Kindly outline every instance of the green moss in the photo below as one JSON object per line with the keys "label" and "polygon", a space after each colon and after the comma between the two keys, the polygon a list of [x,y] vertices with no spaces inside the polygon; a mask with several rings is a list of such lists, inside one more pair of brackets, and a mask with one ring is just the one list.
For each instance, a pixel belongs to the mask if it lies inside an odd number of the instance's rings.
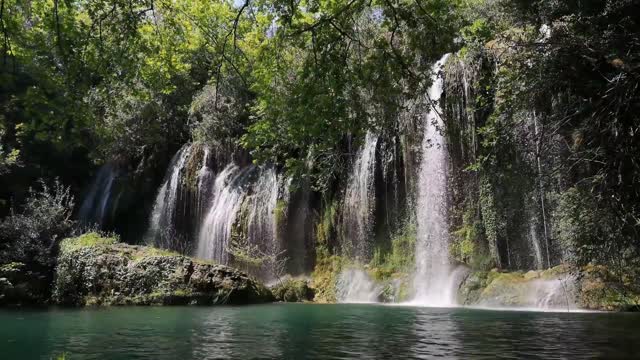
{"label": "green moss", "polygon": [[276,227],[276,228],[280,229],[286,219],[287,213],[286,214],[287,208],[287,202],[283,200],[278,200],[276,204],[276,206],[274,210],[274,216]]}
{"label": "green moss", "polygon": [[312,274],[312,286],[315,291],[314,301],[319,302],[336,302],[336,283],[339,275],[346,263],[345,259],[336,255],[331,255],[326,247],[322,246],[317,250],[316,266]]}
{"label": "green moss", "polygon": [[406,224],[391,240],[391,246],[389,251],[385,253],[384,249],[379,247],[374,250],[374,255],[368,266],[370,275],[377,281],[384,281],[392,278],[398,274],[405,274],[412,271],[415,263],[415,247],[417,236],[417,228],[415,222],[411,221]]}
{"label": "green moss", "polygon": [[2,276],[6,276],[6,274],[19,272],[19,271],[23,270],[26,265],[24,263],[18,262],[12,262],[0,266],[0,275]]}
{"label": "green moss", "polygon": [[176,289],[178,290],[174,290],[172,294],[173,296],[182,297],[192,296],[192,291],[183,289]]}
{"label": "green moss", "polygon": [[501,227],[500,224],[493,195],[493,188],[487,177],[482,177],[480,188],[480,195],[479,199],[480,203],[483,224],[489,247],[489,252],[492,258],[499,264],[499,258],[497,245],[498,241],[498,236]]}
{"label": "green moss", "polygon": [[162,256],[181,256],[179,253],[174,251],[152,247],[146,247],[141,249],[143,250],[142,251],[137,252],[133,258],[135,260],[139,260],[147,257]]}
{"label": "green moss", "polygon": [[322,246],[328,246],[332,234],[334,230],[334,226],[335,220],[337,216],[338,208],[336,201],[332,201],[331,203],[326,206],[323,214],[320,221],[316,227],[316,236],[318,244]]}
{"label": "green moss", "polygon": [[96,232],[91,232],[82,235],[75,238],[71,238],[65,239],[60,243],[60,250],[63,252],[71,251],[82,247],[107,246],[117,244],[119,240],[117,236],[106,237]]}

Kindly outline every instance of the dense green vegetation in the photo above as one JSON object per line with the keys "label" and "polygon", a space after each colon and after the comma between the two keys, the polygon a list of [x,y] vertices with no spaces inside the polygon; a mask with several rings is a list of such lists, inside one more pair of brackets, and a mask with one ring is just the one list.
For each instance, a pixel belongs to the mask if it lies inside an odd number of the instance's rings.
{"label": "dense green vegetation", "polygon": [[[316,274],[319,281],[333,282],[331,270],[342,262],[335,250],[337,198],[353,152],[368,130],[402,144],[404,152],[415,146],[416,116],[399,117],[421,100],[431,83],[431,65],[445,53],[455,53],[445,69],[449,76],[468,76],[469,89],[447,88],[443,112],[454,115],[445,130],[449,140],[460,145],[453,155],[453,167],[461,172],[454,201],[452,258],[479,270],[524,267],[526,261],[510,256],[519,245],[513,238],[532,198],[541,199],[547,254],[545,268],[563,261],[582,266],[592,263],[609,266],[622,283],[637,288],[640,251],[640,43],[639,2],[632,0],[532,1],[510,0],[244,0],[240,1],[96,0],[0,0],[0,217],[0,263],[19,262],[50,269],[60,240],[78,228],[71,216],[98,165],[115,160],[136,171],[147,194],[155,188],[171,156],[186,141],[204,142],[222,154],[241,154],[254,162],[271,164],[309,185],[322,202],[316,233]],[[411,267],[416,231],[404,223],[387,232],[398,235],[377,244],[370,266],[377,277],[388,278]],[[549,254],[550,238],[557,248]]]}

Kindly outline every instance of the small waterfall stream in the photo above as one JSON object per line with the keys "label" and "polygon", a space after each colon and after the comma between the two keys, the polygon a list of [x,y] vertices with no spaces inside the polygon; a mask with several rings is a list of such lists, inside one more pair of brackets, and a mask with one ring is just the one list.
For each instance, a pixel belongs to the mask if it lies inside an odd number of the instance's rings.
{"label": "small waterfall stream", "polygon": [[175,215],[177,210],[180,205],[178,202],[178,193],[181,187],[183,170],[193,148],[192,144],[185,144],[172,159],[163,183],[159,190],[155,200],[150,219],[150,225],[146,236],[149,243],[156,243],[162,235],[162,231],[173,230],[175,227]]}
{"label": "small waterfall stream", "polygon": [[114,201],[112,192],[114,183],[119,174],[117,168],[112,164],[105,164],[99,170],[92,184],[88,193],[84,199],[79,212],[79,219],[81,224],[86,225],[96,225],[103,227],[108,220],[109,213],[115,201]]}
{"label": "small waterfall stream", "polygon": [[356,259],[366,260],[369,256],[369,240],[371,232],[373,208],[375,203],[373,197],[374,174],[375,168],[375,157],[378,138],[374,133],[367,132],[364,143],[360,149],[355,160],[352,173],[349,180],[345,194],[344,205],[344,237],[348,247],[347,252],[352,254]]}
{"label": "small waterfall stream", "polygon": [[423,150],[418,183],[417,218],[418,232],[416,246],[416,271],[414,277],[414,288],[415,296],[413,302],[429,306],[450,306],[455,304],[455,299],[453,267],[449,260],[449,238],[446,218],[447,178],[447,159],[445,139],[442,133],[443,129],[442,111],[438,103],[443,91],[443,82],[441,71],[449,55],[446,55],[432,67],[433,82],[427,96],[431,102],[431,111],[426,115],[424,137],[422,146]]}
{"label": "small waterfall stream", "polygon": [[215,179],[215,172],[208,166],[211,156],[211,150],[207,147],[205,147],[203,156],[202,165],[197,174],[197,202],[196,206],[197,208],[196,215],[198,219],[202,219],[205,208],[207,200],[209,200],[211,195],[211,184]]}
{"label": "small waterfall stream", "polygon": [[528,220],[529,231],[528,237],[535,263],[536,269],[540,270],[544,269],[544,263],[543,259],[542,247],[537,229],[536,222],[531,214]]}
{"label": "small waterfall stream", "polygon": [[[267,254],[277,254],[280,250],[280,245],[277,238],[277,231],[275,215],[279,192],[279,180],[275,170],[272,167],[259,171],[259,177],[252,186],[253,192],[245,201],[248,210],[247,225],[247,236],[250,243],[258,246],[261,250]],[[273,272],[274,269],[268,269]]]}

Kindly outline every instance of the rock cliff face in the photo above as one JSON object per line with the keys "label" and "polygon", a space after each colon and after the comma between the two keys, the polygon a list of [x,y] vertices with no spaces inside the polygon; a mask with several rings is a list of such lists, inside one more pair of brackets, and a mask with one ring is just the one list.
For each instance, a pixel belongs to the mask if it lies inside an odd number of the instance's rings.
{"label": "rock cliff face", "polygon": [[198,261],[184,256],[148,247],[128,245],[97,237],[89,238],[85,235],[79,238],[66,240],[62,242],[53,288],[52,302],[59,304],[80,306],[89,305],[184,305],[189,304],[200,305],[261,303],[274,300],[269,290],[245,274],[230,267]]}

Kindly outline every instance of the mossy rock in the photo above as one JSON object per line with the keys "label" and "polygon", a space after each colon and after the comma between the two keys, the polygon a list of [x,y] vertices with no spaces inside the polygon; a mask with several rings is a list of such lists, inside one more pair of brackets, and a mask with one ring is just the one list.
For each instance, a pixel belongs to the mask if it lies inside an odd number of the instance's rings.
{"label": "mossy rock", "polygon": [[53,300],[56,304],[82,306],[89,305],[131,305],[242,304],[267,302],[274,300],[271,292],[261,284],[244,273],[230,267],[200,261],[171,252],[150,247],[124,244],[90,234],[76,238],[63,240],[61,248],[54,283]]}
{"label": "mossy rock", "polygon": [[300,302],[313,301],[315,296],[315,292],[309,285],[308,281],[303,279],[287,279],[286,281],[280,282],[273,287],[271,289],[276,301],[289,302]]}
{"label": "mossy rock", "polygon": [[336,291],[336,287],[337,279],[341,271],[345,264],[346,260],[339,256],[335,255],[329,255],[327,250],[322,251],[318,251],[318,256],[315,268],[312,274],[312,281],[310,286],[314,289],[315,293],[314,301],[321,303],[331,303],[336,302],[337,298]]}
{"label": "mossy rock", "polygon": [[606,266],[588,265],[581,269],[580,276],[580,294],[579,301],[582,308],[593,310],[618,311],[640,311],[640,292],[630,284],[626,284],[613,274]]}
{"label": "mossy rock", "polygon": [[478,271],[479,272],[474,272],[468,275],[462,283],[458,291],[458,302],[464,305],[469,305],[473,304],[477,302],[482,292],[486,286],[489,273],[488,272]]}
{"label": "mossy rock", "polygon": [[521,271],[513,272],[505,272],[495,269],[488,272],[480,272],[472,273],[463,283],[459,292],[459,297],[465,305],[474,305],[496,307],[521,307],[552,308],[563,309],[568,308],[573,309],[577,307],[576,277],[571,274],[569,267],[560,266],[544,271],[531,270],[525,273]]}

